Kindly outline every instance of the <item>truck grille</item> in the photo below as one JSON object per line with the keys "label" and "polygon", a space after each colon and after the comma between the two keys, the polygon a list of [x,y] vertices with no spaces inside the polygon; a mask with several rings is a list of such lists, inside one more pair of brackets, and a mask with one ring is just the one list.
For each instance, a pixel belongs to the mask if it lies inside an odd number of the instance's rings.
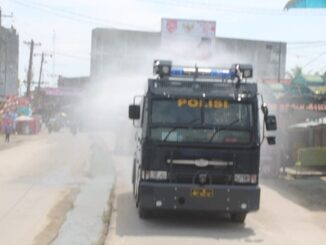
{"label": "truck grille", "polygon": [[169,164],[168,176],[168,180],[172,183],[193,184],[204,184],[199,180],[200,176],[207,179],[205,184],[222,185],[228,185],[233,183],[234,165],[233,161],[217,160],[206,160],[205,164],[201,164],[200,158],[199,161],[200,164],[195,164],[198,160],[174,160],[172,161],[168,159],[167,163]]}
{"label": "truck grille", "polygon": [[193,184],[201,184],[199,180],[199,178],[200,174],[204,174],[208,177],[207,178],[206,184],[221,185],[225,185],[232,184],[233,178],[232,179],[232,174],[214,174],[214,173],[199,171],[201,172],[191,173],[176,173],[174,172],[169,174],[168,177],[169,181],[172,183]]}

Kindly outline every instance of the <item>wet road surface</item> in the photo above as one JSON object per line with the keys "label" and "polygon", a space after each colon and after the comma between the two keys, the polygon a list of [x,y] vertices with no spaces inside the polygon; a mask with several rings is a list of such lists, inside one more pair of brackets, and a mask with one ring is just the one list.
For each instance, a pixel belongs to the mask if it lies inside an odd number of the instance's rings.
{"label": "wet road surface", "polygon": [[277,244],[284,245],[304,245],[308,244],[321,245],[326,245],[326,214],[325,210],[310,210],[305,207],[301,206],[286,196],[288,195],[282,191],[271,187],[270,183],[261,185],[262,190],[261,205],[259,212],[249,214],[244,225],[233,223],[224,218],[191,216],[187,215],[160,215],[148,220],[141,220],[138,216],[134,201],[131,192],[131,179],[132,157],[124,156],[116,156],[114,159],[117,175],[114,206],[109,230],[109,234],[106,240],[106,245],[130,245],[153,244],[157,245],[176,244],[180,245],[187,244],[260,244],[273,245]]}

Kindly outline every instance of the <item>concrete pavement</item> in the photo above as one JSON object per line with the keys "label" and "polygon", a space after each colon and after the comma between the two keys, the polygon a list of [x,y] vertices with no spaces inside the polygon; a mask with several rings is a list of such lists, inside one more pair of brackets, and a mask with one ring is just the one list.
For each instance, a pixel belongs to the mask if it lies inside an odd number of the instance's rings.
{"label": "concrete pavement", "polygon": [[[326,207],[321,204],[318,209],[310,204],[304,205],[299,199],[298,193],[292,192],[292,189],[286,187],[284,183],[276,181],[272,183],[263,181],[262,186],[261,207],[258,212],[249,214],[244,225],[235,224],[226,219],[217,218],[213,216],[208,217],[180,215],[160,215],[148,220],[141,220],[138,216],[131,190],[131,180],[132,156],[119,156],[115,155],[113,159],[116,167],[117,179],[114,204],[109,231],[105,245],[135,245],[150,244],[163,245],[168,244],[172,245],[195,244],[226,244],[235,245],[242,244],[289,245],[304,245],[309,244],[320,245],[324,245],[326,240]],[[319,200],[324,198],[326,193],[326,187],[323,191],[319,188],[312,188],[308,190],[315,193],[311,200]],[[306,195],[301,195],[300,199],[305,199]]]}
{"label": "concrete pavement", "polygon": [[[0,244],[20,245],[24,244],[48,244],[56,238],[61,239],[61,235],[65,234],[65,226],[72,214],[71,210],[82,208],[85,202],[100,203],[96,214],[90,214],[96,219],[98,230],[102,230],[104,225],[100,216],[107,210],[110,187],[113,183],[112,170],[108,167],[109,161],[101,161],[97,159],[106,159],[110,154],[110,150],[106,143],[99,135],[79,134],[75,136],[64,130],[55,134],[25,138],[20,143],[7,146],[0,151]],[[93,230],[89,227],[94,228],[94,223],[90,222],[87,230]],[[89,207],[82,211],[86,212],[97,208]],[[94,237],[94,241],[99,240],[97,232]],[[85,225],[84,221],[74,225]],[[86,242],[77,244],[91,244]],[[58,236],[59,228],[62,227]]]}
{"label": "concrete pavement", "polygon": [[111,139],[108,136],[104,137],[94,135],[92,136],[93,144],[91,148],[92,153],[90,163],[87,168],[87,179],[83,184],[75,202],[74,203],[74,207],[68,214],[65,222],[61,228],[57,238],[52,244],[55,245],[62,245],[71,244],[78,245],[101,244],[101,241],[106,237],[108,217],[110,213],[110,199],[111,193],[114,183],[114,177],[115,175],[112,160],[111,152],[108,148],[105,139]]}

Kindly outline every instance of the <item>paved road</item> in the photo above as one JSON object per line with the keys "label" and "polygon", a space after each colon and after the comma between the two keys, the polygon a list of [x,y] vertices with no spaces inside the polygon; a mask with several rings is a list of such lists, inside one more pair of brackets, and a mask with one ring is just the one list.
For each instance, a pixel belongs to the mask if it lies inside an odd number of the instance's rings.
{"label": "paved road", "polygon": [[245,225],[235,224],[223,219],[181,216],[173,217],[165,217],[160,216],[155,219],[145,220],[140,220],[137,215],[137,211],[135,207],[131,192],[131,183],[130,179],[132,163],[131,157],[122,157],[116,156],[114,159],[117,175],[117,179],[114,206],[109,229],[109,233],[106,240],[106,245],[135,245],[152,244],[159,245],[208,244],[224,244],[222,245],[233,244],[300,245],[312,244],[315,245],[326,245],[326,215],[325,208],[316,210],[299,205],[291,195],[287,195],[286,190],[280,186],[276,190],[270,182],[262,185],[262,193],[261,208],[259,212],[248,215]]}
{"label": "paved road", "polygon": [[49,135],[45,134],[29,138],[27,142],[23,142],[10,148],[6,147],[0,151],[0,244],[16,245],[35,244],[46,244],[53,238],[63,221],[66,213],[71,207],[78,190],[80,184],[83,180],[85,175],[85,168],[90,157],[90,146],[91,142],[89,136],[80,134],[74,137],[67,132]]}

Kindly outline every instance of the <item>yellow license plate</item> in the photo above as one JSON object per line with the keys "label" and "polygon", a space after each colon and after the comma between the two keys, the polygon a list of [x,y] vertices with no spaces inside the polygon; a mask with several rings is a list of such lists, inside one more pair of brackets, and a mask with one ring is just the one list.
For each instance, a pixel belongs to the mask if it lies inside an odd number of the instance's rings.
{"label": "yellow license plate", "polygon": [[212,189],[200,188],[195,188],[197,189],[192,189],[191,194],[192,197],[199,197],[206,198],[210,198],[214,196],[214,191]]}

